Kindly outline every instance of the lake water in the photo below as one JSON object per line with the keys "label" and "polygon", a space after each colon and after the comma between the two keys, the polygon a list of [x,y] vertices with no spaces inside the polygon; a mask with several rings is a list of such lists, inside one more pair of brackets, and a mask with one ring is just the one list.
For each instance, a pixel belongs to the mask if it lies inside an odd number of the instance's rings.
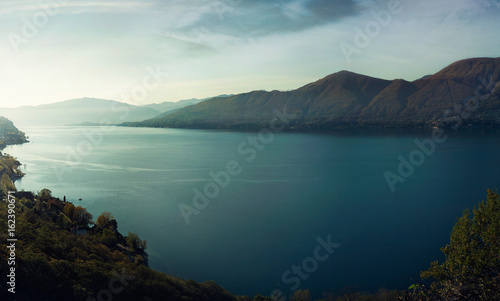
{"label": "lake water", "polygon": [[[407,287],[431,261],[443,258],[439,249],[448,242],[450,232],[457,218],[466,207],[471,208],[486,196],[486,189],[500,187],[500,144],[498,132],[447,132],[448,137],[403,183],[397,183],[393,193],[384,177],[386,171],[397,173],[400,155],[406,158],[416,149],[415,139],[430,139],[430,133],[345,133],[340,134],[296,133],[278,134],[257,149],[249,145],[247,139],[256,133],[244,132],[132,128],[117,128],[98,137],[99,127],[22,127],[30,138],[30,143],[4,149],[25,164],[22,170],[28,174],[16,183],[18,189],[38,191],[45,187],[51,189],[54,195],[87,208],[96,218],[103,211],[111,211],[118,221],[118,229],[125,236],[129,230],[147,241],[151,267],[171,275],[200,281],[213,280],[235,294],[268,294],[276,288],[288,294],[294,286],[314,292],[316,298],[323,292],[352,288],[360,290],[375,290],[381,287],[402,289]],[[189,215],[189,226],[179,210],[180,203],[193,208],[194,189],[202,191],[206,185],[212,196],[208,205],[200,201],[198,215]],[[211,174],[226,170],[228,162],[242,166],[239,174],[230,176],[230,182],[216,194]],[[324,250],[317,254],[318,238],[340,244],[331,255]],[[300,275],[293,275],[293,265],[303,265]],[[322,261],[311,259],[320,253]]]}

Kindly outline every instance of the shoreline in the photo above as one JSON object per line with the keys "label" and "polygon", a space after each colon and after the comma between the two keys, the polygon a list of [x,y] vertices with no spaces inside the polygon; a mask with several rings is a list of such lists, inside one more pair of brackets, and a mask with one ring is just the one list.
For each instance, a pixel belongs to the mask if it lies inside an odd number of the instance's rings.
{"label": "shoreline", "polygon": [[[0,153],[0,168],[1,166],[0,175],[0,179],[2,179],[1,189],[6,191],[13,190],[17,192],[17,188],[15,184],[16,181],[24,177],[26,174],[22,172],[19,168],[23,164],[12,156],[8,154]],[[7,183],[3,183],[4,175],[7,175]]]}
{"label": "shoreline", "polygon": [[[19,169],[19,167],[23,165],[18,159],[12,156],[8,153],[3,152],[3,150],[9,146],[14,145],[21,145],[30,141],[26,140],[24,142],[18,143],[13,143],[7,144],[2,147],[1,145],[0,148],[0,162],[2,162],[3,163],[5,159],[9,160],[13,160],[15,162],[13,162],[11,170],[8,170],[7,173],[9,176],[14,186],[16,181],[23,178],[26,174]],[[0,178],[5,172],[6,171],[1,171],[3,172],[0,172]],[[16,190],[17,192],[17,188],[16,186]]]}
{"label": "shoreline", "polygon": [[[289,125],[280,132],[285,133],[314,133],[318,134],[358,132],[368,132],[375,133],[392,132],[396,133],[401,132],[413,132],[417,133],[430,132],[435,128],[439,128],[445,130],[452,130],[457,132],[478,131],[494,131],[500,129],[500,124],[492,122],[471,122],[465,121],[460,124],[456,122],[427,122],[405,123],[395,123],[391,124],[385,123],[355,123],[345,122],[325,124],[306,124],[292,120]],[[148,128],[169,129],[192,130],[224,131],[233,132],[257,132],[269,126],[265,121],[243,124],[238,124],[228,125],[213,123],[207,123],[199,122],[199,123],[158,126],[140,124],[140,122],[127,122],[116,125],[117,127],[128,128]]]}
{"label": "shoreline", "polygon": [[[26,174],[18,168],[23,165],[17,158],[7,153],[1,152],[7,147],[13,145],[21,145],[30,141],[27,140],[20,143],[13,143],[5,145],[4,147],[0,149],[0,168],[2,165],[9,168],[8,164],[13,166],[9,169],[4,169],[0,170],[0,180],[4,174],[8,175],[10,179],[15,192],[19,193],[15,184],[16,181],[23,178]],[[119,245],[117,245],[122,252],[128,256],[131,261],[133,261],[133,257],[138,254],[143,257],[143,265],[149,268],[149,255],[144,249],[131,251],[126,247]],[[67,203],[72,203],[70,202],[66,202],[66,198],[64,195],[64,201],[56,197],[52,197],[52,199],[62,202]],[[34,192],[30,191],[22,192],[34,195]],[[119,236],[123,238],[124,236],[120,232],[116,231]],[[5,160],[12,160],[6,164]],[[0,187],[0,190],[4,187]]]}

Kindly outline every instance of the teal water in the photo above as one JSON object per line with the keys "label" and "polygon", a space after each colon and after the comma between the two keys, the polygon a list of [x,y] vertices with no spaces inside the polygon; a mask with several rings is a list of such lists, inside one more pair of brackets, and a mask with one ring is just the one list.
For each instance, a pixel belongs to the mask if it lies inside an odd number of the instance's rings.
{"label": "teal water", "polygon": [[[321,292],[353,288],[360,290],[375,290],[379,288],[406,288],[431,261],[442,258],[439,248],[446,244],[453,225],[462,211],[485,198],[487,188],[500,187],[500,144],[498,132],[445,133],[449,136],[403,183],[397,183],[392,193],[384,177],[386,171],[397,173],[400,155],[406,158],[417,148],[413,140],[431,138],[429,133],[345,133],[340,134],[296,133],[277,134],[269,143],[252,152],[248,143],[238,151],[238,146],[256,134],[244,132],[132,128],[117,128],[100,136],[84,134],[99,132],[97,127],[29,127],[21,129],[30,137],[30,143],[5,149],[20,160],[27,175],[16,183],[18,189],[38,191],[45,187],[51,189],[54,195],[85,207],[96,217],[103,211],[111,211],[118,221],[118,230],[124,234],[131,230],[147,241],[151,267],[169,274],[198,281],[213,280],[235,294],[268,294],[275,288],[289,294],[296,284],[302,289],[310,289],[319,299]],[[188,226],[178,208],[181,203],[193,208],[194,188],[202,191],[207,183],[214,183],[209,173],[220,173],[230,161],[241,166],[240,174],[230,177],[229,184],[196,215],[190,215]],[[306,261],[307,272],[299,276],[285,273],[314,254],[319,238],[328,239],[341,245],[324,261]]]}

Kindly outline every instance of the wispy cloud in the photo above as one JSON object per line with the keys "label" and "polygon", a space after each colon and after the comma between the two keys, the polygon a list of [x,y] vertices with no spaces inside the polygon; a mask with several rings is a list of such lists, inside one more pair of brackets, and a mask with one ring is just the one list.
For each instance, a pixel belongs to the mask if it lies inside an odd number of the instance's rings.
{"label": "wispy cloud", "polygon": [[246,1],[202,1],[196,7],[192,1],[187,0],[181,5],[175,2],[169,2],[159,6],[158,26],[157,31],[160,35],[188,43],[192,43],[210,48],[222,48],[239,42],[246,43],[251,40],[281,33],[287,33],[304,31],[314,27],[338,21],[345,17],[357,14],[358,4],[352,1],[338,0],[292,0],[270,1],[254,1],[250,4]]}
{"label": "wispy cloud", "polygon": [[294,20],[301,19],[299,18],[305,17],[309,17],[313,15],[313,13],[309,10],[308,6],[312,0],[292,0],[294,1],[287,2],[283,2],[279,4],[278,5],[282,11],[282,12],[285,16],[289,17]]}

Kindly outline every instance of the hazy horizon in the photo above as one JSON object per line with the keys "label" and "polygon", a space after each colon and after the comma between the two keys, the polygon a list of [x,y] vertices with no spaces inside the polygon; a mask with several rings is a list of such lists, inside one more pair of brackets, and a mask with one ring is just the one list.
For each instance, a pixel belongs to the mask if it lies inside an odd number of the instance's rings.
{"label": "hazy horizon", "polygon": [[[145,106],[165,103],[166,102],[171,103],[175,103],[187,100],[197,99],[199,100],[204,99],[208,99],[225,95],[233,95],[223,93],[218,95],[197,98],[197,97],[186,98],[174,100],[170,100],[158,101],[150,103],[137,104],[137,103],[123,101],[116,99],[107,99],[98,97],[84,96],[80,97],[76,97],[43,103],[31,105],[14,105],[8,106],[0,105],[1,108],[15,109],[23,107],[34,107],[42,105],[50,105],[59,103],[67,101],[85,99],[95,99],[109,101],[113,101],[125,103],[130,105],[141,106]],[[312,81],[304,84],[295,88],[290,89],[286,90],[279,90],[284,92],[288,91],[292,91],[310,83],[316,81],[316,79]],[[235,94],[240,94],[260,90],[264,90],[268,92],[276,89],[271,89],[267,90],[263,89],[256,89],[251,91],[243,91]],[[411,80],[399,77],[394,78],[380,78],[386,80],[392,80],[401,79],[409,81]],[[416,78],[415,80],[430,75],[435,73],[428,73]],[[338,70],[338,71],[331,73],[332,74],[338,72],[345,70]],[[329,74],[317,79],[319,80],[330,74]],[[368,74],[362,74],[367,76],[374,77]],[[441,69],[447,67],[443,65]],[[470,59],[468,58],[462,58],[465,59]],[[494,56],[490,58],[495,58]]]}
{"label": "hazy horizon", "polygon": [[3,93],[2,107],[34,106],[83,97],[115,100],[136,105],[142,105],[195,98],[203,98],[224,94],[237,94],[257,90],[292,90],[336,72],[346,70],[374,77],[388,79],[402,78],[409,81],[434,73],[455,61],[473,57],[499,57],[500,42],[494,38],[500,31],[498,15],[500,4],[497,0],[418,1],[383,1],[360,0],[340,1],[308,0],[274,1],[169,1],[149,0],[141,2],[123,1],[84,2],[76,1],[45,1],[43,6],[36,1],[3,1],[0,5],[0,54],[7,58],[0,74],[0,87]]}
{"label": "hazy horizon", "polygon": [[[50,102],[40,104],[30,105],[23,105],[15,106],[17,105],[9,106],[5,106],[2,104],[0,104],[0,108],[11,109],[18,109],[24,107],[35,107],[45,105],[52,105],[57,104],[63,102],[75,100],[89,99],[93,99],[106,101],[110,101],[121,102],[121,101],[113,99],[107,99],[96,97],[82,96],[84,97],[75,97],[73,98]],[[191,98],[187,99],[181,99],[173,101],[164,101],[152,103],[137,104],[129,103],[125,103],[134,106],[145,106],[159,104],[167,102],[172,103],[176,103],[182,101],[194,99],[198,99],[196,98]],[[214,96],[212,97],[217,97],[218,96]],[[1,117],[1,113],[0,111],[0,115]]]}

